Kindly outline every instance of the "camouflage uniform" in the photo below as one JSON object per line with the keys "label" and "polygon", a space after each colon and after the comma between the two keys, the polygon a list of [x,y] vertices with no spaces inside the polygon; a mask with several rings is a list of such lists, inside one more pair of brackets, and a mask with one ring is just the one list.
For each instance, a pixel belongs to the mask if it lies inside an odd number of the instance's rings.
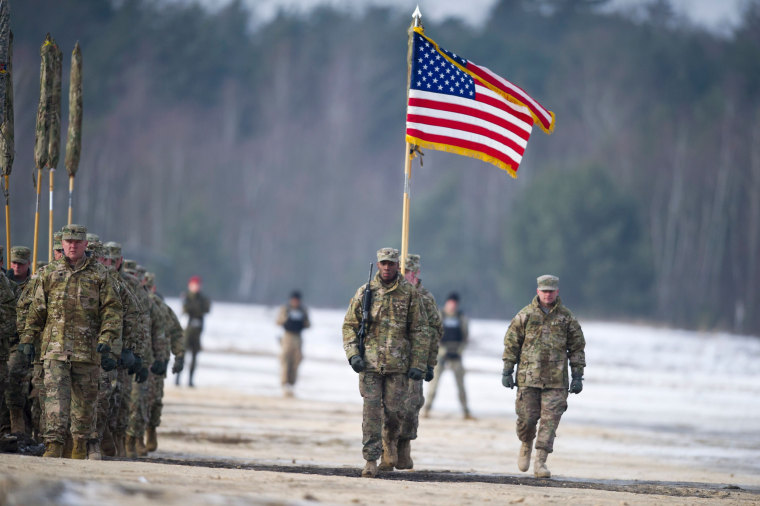
{"label": "camouflage uniform", "polygon": [[[13,422],[15,412],[15,417],[22,425],[21,429],[26,433],[30,432],[30,427],[26,423],[26,418],[31,418],[30,407],[27,402],[29,397],[32,369],[26,357],[17,352],[19,343],[17,332],[10,341],[10,351],[8,363],[8,387],[5,394],[5,400]],[[25,289],[29,284],[31,277],[31,267],[28,272],[27,277],[20,279],[14,275],[10,276],[16,284],[15,289],[17,305],[25,303],[21,299]],[[14,246],[11,250],[11,261],[30,264],[31,250],[23,246]],[[25,311],[18,311],[17,320],[20,314],[23,320]]]}
{"label": "camouflage uniform", "polygon": [[276,324],[283,327],[285,331],[281,343],[281,354],[280,358],[281,366],[281,384],[285,387],[291,387],[296,384],[298,368],[302,360],[302,342],[301,331],[310,327],[310,323],[307,309],[302,305],[293,309],[289,304],[280,307],[276,321]]}
{"label": "camouflage uniform", "polygon": [[436,369],[428,390],[428,397],[426,402],[425,411],[429,413],[435,398],[439,382],[443,372],[449,367],[454,372],[460,404],[466,418],[470,416],[467,401],[464,379],[465,372],[462,360],[462,354],[469,338],[468,319],[459,311],[453,315],[442,310],[439,317],[443,327],[439,350],[436,350],[438,357]]}
{"label": "camouflage uniform", "polygon": [[[179,321],[173,310],[157,294],[151,294],[151,298],[158,304],[162,311],[164,326],[164,332],[172,353],[176,359],[184,356],[183,330]],[[160,425],[161,414],[163,405],[162,401],[164,394],[164,382],[167,375],[165,371],[162,375],[151,374],[149,378],[148,413],[148,426],[152,429]]]}
{"label": "camouflage uniform", "polygon": [[8,383],[8,362],[10,350],[10,344],[11,340],[15,339],[16,331],[16,297],[15,290],[12,283],[7,277],[4,272],[0,272],[0,411],[3,419],[7,419],[8,415],[5,400],[5,396]]}
{"label": "camouflage uniform", "polygon": [[[189,292],[183,296],[183,312],[189,316],[188,323],[185,329],[185,349],[191,353],[191,362],[189,368],[189,383],[192,387],[197,355],[201,350],[201,335],[203,328],[204,315],[210,311],[210,301],[203,293],[199,292],[195,293]],[[177,384],[179,384],[179,374],[177,377]]]}
{"label": "camouflage uniform", "polygon": [[[359,374],[359,389],[364,401],[363,410],[363,455],[365,460],[374,462],[381,456],[383,439],[393,444],[398,441],[404,410],[404,400],[408,392],[408,381],[407,374],[410,368],[426,370],[429,352],[429,342],[421,299],[416,289],[399,274],[395,280],[387,284],[382,281],[379,272],[370,283],[372,298],[369,329],[365,341],[365,370]],[[362,310],[361,305],[365,285],[359,288],[350,302],[343,324],[343,345],[348,360],[359,354],[357,332],[360,326]],[[382,257],[381,253],[389,248],[378,251],[378,262]]]}
{"label": "camouflage uniform", "polygon": [[536,296],[531,303],[518,312],[511,322],[504,339],[504,350],[503,357],[505,372],[518,365],[516,382],[518,389],[516,401],[517,423],[517,434],[522,443],[531,443],[536,436],[536,424],[541,421],[535,445],[536,449],[551,453],[556,432],[562,414],[566,411],[569,382],[568,377],[568,360],[574,372],[582,372],[585,365],[585,341],[580,325],[573,315],[558,298],[551,309],[545,312]]}
{"label": "camouflage uniform", "polygon": [[[52,262],[42,273],[32,295],[32,301],[20,343],[33,343],[36,334],[41,333],[41,357],[44,361],[45,409],[46,419],[44,437],[46,442],[63,444],[69,424],[75,440],[97,440],[95,404],[96,400],[100,357],[96,351],[96,344],[106,344],[118,356],[121,344],[122,306],[107,270],[93,259],[84,256],[73,267],[66,258]],[[64,240],[83,237],[87,230],[83,226],[71,225],[64,229]]]}

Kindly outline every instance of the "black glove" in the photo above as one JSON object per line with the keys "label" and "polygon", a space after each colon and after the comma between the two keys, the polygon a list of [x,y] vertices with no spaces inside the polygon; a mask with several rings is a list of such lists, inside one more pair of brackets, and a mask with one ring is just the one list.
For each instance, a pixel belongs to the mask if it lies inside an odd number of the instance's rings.
{"label": "black glove", "polygon": [[425,372],[417,368],[410,368],[408,372],[408,378],[414,381],[418,381],[423,379],[424,376],[425,378]]}
{"label": "black glove", "polygon": [[151,372],[157,375],[161,375],[165,374],[168,361],[159,360],[155,360],[150,368],[150,372]]}
{"label": "black glove", "polygon": [[116,368],[117,364],[117,360],[112,357],[110,353],[102,353],[101,356],[101,368],[107,372],[112,370]]}
{"label": "black glove", "polygon": [[583,378],[582,373],[573,372],[572,376],[572,380],[570,385],[569,392],[574,394],[578,394],[582,391],[583,387],[583,383],[582,382]]}
{"label": "black glove", "polygon": [[142,359],[139,355],[135,355],[135,359],[133,364],[128,368],[128,374],[132,375],[137,373],[142,367]]}
{"label": "black glove", "polygon": [[125,368],[131,368],[135,362],[136,358],[132,350],[123,347],[119,361],[119,365],[122,369]]}
{"label": "black glove", "polygon": [[181,356],[175,356],[175,357],[172,369],[172,373],[174,374],[178,374],[183,370],[184,366],[184,356],[180,355]]}
{"label": "black glove", "polygon": [[22,343],[18,345],[18,352],[25,356],[29,364],[31,365],[34,359],[35,351],[33,343]]}
{"label": "black glove", "polygon": [[504,370],[503,372],[502,379],[502,383],[504,387],[512,389],[515,387],[515,383],[513,377],[513,369],[509,369],[511,370]]}
{"label": "black glove", "polygon": [[425,381],[429,382],[433,380],[434,376],[434,367],[430,366],[428,366],[426,375],[425,376]]}
{"label": "black glove", "polygon": [[146,381],[148,377],[149,373],[148,369],[145,367],[141,367],[135,374],[135,381],[138,383],[142,383]]}
{"label": "black glove", "polygon": [[109,353],[111,349],[109,344],[103,343],[98,343],[96,347],[96,352],[103,354]]}
{"label": "black glove", "polygon": [[363,372],[366,368],[366,363],[360,355],[355,355],[348,360],[353,370],[358,373]]}

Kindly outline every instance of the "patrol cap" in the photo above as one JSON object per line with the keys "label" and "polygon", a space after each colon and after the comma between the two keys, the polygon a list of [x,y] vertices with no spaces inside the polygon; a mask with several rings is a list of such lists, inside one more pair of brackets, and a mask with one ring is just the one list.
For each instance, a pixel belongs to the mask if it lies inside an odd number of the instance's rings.
{"label": "patrol cap", "polygon": [[94,233],[87,233],[86,236],[86,240],[89,242],[101,242],[99,235]]}
{"label": "patrol cap", "polygon": [[56,250],[61,250],[63,249],[62,242],[62,235],[63,235],[61,231],[59,231],[54,233],[53,238],[53,249]]}
{"label": "patrol cap", "polygon": [[537,277],[537,286],[538,290],[545,291],[555,291],[559,289],[559,278],[556,276],[547,274]]}
{"label": "patrol cap", "polygon": [[104,244],[105,253],[108,258],[113,260],[121,258],[122,254],[122,248],[121,244],[113,241],[109,241]]}
{"label": "patrol cap", "polygon": [[14,246],[11,248],[10,261],[13,262],[26,264],[30,264],[31,251],[28,247],[22,246]]}
{"label": "patrol cap", "polygon": [[46,266],[47,265],[47,261],[42,260],[38,260],[36,265],[37,269],[38,270]]}
{"label": "patrol cap", "polygon": [[[97,258],[106,257],[106,253],[105,250],[100,242],[92,243],[88,243],[87,250],[91,252],[93,256]],[[92,247],[89,246],[92,244]]]}
{"label": "patrol cap", "polygon": [[385,247],[387,248],[382,248],[377,251],[377,262],[388,261],[398,263],[399,261],[399,251],[394,248]]}
{"label": "patrol cap", "polygon": [[407,271],[415,272],[419,271],[421,266],[420,263],[420,255],[414,254],[407,254],[405,265]]}
{"label": "patrol cap", "polygon": [[138,264],[135,269],[142,279],[143,278],[144,278],[147,272],[147,269],[143,266],[139,264]]}
{"label": "patrol cap", "polygon": [[[90,251],[95,252],[101,250],[102,248],[102,244],[99,238],[96,234],[87,234],[87,250]],[[93,237],[91,240],[91,236]]]}
{"label": "patrol cap", "polygon": [[86,226],[82,225],[75,224],[71,224],[63,227],[61,231],[62,233],[62,240],[87,240],[87,230]]}
{"label": "patrol cap", "polygon": [[130,272],[131,273],[136,273],[137,271],[137,262],[134,260],[129,259],[125,259],[122,264],[123,269]]}
{"label": "patrol cap", "polygon": [[149,288],[153,287],[155,283],[155,274],[151,272],[145,272],[144,278],[146,286]]}

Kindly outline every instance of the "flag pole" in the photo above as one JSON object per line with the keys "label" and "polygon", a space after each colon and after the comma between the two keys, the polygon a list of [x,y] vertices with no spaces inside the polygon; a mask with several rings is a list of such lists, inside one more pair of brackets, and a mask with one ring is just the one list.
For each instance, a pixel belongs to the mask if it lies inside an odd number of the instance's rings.
{"label": "flag pole", "polygon": [[35,146],[34,157],[37,170],[36,187],[36,201],[34,235],[33,241],[32,274],[36,273],[36,266],[38,257],[39,235],[40,207],[43,168],[48,165],[49,138],[50,123],[49,110],[52,99],[51,94],[53,83],[54,61],[54,44],[48,32],[41,48],[40,91],[40,99],[38,107],[35,137]]}
{"label": "flag pole", "polygon": [[[414,153],[414,147],[407,141],[405,144],[403,209],[402,214],[402,235],[400,264],[402,276],[406,271],[405,266],[409,243],[410,198],[412,169],[411,164]],[[421,21],[421,14],[418,5],[413,14],[413,19],[408,32],[407,73],[407,103],[409,91],[411,75],[411,65],[414,28],[422,26]]]}
{"label": "flag pole", "polygon": [[79,164],[81,152],[82,104],[82,55],[80,46],[77,42],[72,53],[71,64],[69,96],[69,118],[67,138],[65,164],[69,177],[68,216],[68,225],[72,224],[72,212],[73,202],[74,180]]}
{"label": "flag pole", "polygon": [[[0,77],[5,80],[4,96],[0,108],[3,112],[2,124],[0,124],[0,159],[2,160],[3,190],[5,201],[6,253],[6,268],[10,270],[11,229],[9,180],[15,155],[14,150],[15,135],[14,128],[14,122],[12,72],[13,33],[8,29],[5,73],[0,72]],[[0,4],[0,44],[5,44],[5,29],[8,24],[8,6],[7,2]]]}
{"label": "flag pole", "polygon": [[53,240],[54,218],[54,176],[59,161],[60,147],[61,105],[62,79],[62,52],[57,44],[54,40],[53,49],[52,68],[53,72],[51,94],[51,98],[48,109],[49,121],[48,150],[48,166],[50,170],[49,177],[49,219],[48,242],[48,262],[53,262]]}

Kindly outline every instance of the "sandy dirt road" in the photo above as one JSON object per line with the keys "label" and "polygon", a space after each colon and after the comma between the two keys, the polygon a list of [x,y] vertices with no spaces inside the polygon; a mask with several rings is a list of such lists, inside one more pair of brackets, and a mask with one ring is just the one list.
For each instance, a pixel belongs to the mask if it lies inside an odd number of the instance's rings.
{"label": "sandy dirt road", "polygon": [[515,461],[518,448],[513,418],[482,417],[475,421],[465,421],[453,414],[436,414],[421,421],[420,436],[413,446],[415,470],[385,473],[375,480],[361,479],[361,409],[359,403],[338,403],[246,395],[232,390],[213,388],[180,389],[167,385],[163,422],[159,430],[159,450],[140,461],[113,460],[91,461],[54,460],[8,454],[0,455],[0,505],[65,504],[134,504],[137,500],[160,504],[295,504],[299,503],[358,504],[615,504],[760,504],[760,476],[745,472],[706,469],[688,461],[639,456],[625,449],[652,443],[650,434],[568,423],[561,425],[554,452],[548,462],[554,475],[551,480],[540,480],[517,470]]}

